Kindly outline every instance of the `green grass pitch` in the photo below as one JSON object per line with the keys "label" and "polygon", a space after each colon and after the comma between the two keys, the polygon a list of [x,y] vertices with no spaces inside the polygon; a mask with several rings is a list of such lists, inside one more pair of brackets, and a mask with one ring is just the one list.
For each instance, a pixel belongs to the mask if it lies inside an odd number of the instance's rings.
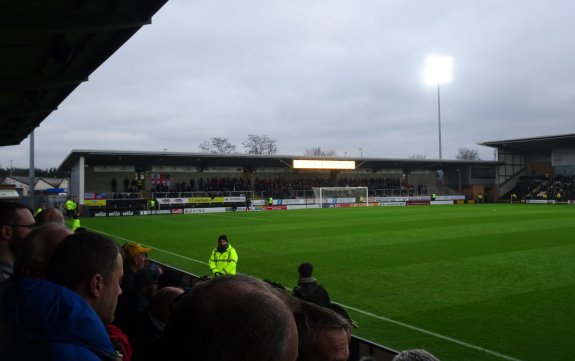
{"label": "green grass pitch", "polygon": [[281,283],[290,289],[297,284],[297,265],[305,261],[315,264],[314,274],[329,292],[332,300],[345,306],[359,325],[354,334],[394,349],[426,348],[443,360],[575,360],[575,348],[571,345],[575,339],[575,206],[482,204],[478,205],[318,209],[262,212],[237,212],[185,215],[82,219],[82,226],[111,235],[121,242],[136,241],[152,247],[151,258],[198,275],[208,274],[207,260],[219,234],[225,234],[239,253],[238,271]]}

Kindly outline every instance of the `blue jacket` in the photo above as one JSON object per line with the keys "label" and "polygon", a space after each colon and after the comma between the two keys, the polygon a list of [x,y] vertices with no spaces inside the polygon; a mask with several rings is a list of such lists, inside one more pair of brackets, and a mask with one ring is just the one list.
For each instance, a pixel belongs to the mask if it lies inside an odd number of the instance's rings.
{"label": "blue jacket", "polygon": [[14,282],[7,286],[2,295],[0,306],[0,324],[3,328],[3,341],[2,360],[61,361],[81,360],[88,361],[115,360],[115,352],[108,334],[104,325],[96,313],[79,295],[67,288],[45,280],[35,279],[24,279]]}

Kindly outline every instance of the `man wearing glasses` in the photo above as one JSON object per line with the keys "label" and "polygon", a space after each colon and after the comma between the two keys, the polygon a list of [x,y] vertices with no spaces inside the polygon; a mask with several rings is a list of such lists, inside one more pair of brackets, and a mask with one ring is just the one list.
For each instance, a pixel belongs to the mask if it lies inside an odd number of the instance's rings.
{"label": "man wearing glasses", "polygon": [[14,250],[17,242],[20,242],[35,226],[35,222],[33,214],[31,210],[22,204],[13,202],[0,202],[0,284],[13,274]]}

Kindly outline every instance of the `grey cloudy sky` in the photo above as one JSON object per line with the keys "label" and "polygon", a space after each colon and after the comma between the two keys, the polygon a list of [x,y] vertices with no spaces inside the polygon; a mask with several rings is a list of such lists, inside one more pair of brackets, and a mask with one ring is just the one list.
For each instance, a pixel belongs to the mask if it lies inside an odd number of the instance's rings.
{"label": "grey cloudy sky", "polygon": [[[197,152],[199,143],[212,137],[228,138],[241,153],[248,134],[267,135],[277,140],[278,154],[300,155],[313,146],[335,151],[339,155],[396,158],[424,155],[428,159],[438,159],[437,89],[424,84],[423,72],[427,55],[449,56],[453,57],[453,82],[441,86],[443,159],[454,159],[460,148],[477,149],[483,160],[493,160],[493,149],[475,144],[484,141],[573,133],[575,116],[575,2],[564,0],[434,0],[241,0],[171,0],[152,18],[152,24],[145,26],[72,93],[35,131],[35,164],[37,168],[58,167],[72,149]],[[0,148],[1,166],[27,167],[29,156],[29,140],[18,145]]]}

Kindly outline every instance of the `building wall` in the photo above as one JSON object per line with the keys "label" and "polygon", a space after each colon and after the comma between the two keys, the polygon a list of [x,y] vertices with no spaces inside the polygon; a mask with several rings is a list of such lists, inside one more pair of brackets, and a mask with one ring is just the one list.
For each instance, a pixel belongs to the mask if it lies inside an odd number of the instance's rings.
{"label": "building wall", "polygon": [[547,175],[552,176],[554,175],[553,168],[550,162],[548,161],[545,161],[541,162],[533,162],[529,163],[529,175],[534,176],[543,176]]}

